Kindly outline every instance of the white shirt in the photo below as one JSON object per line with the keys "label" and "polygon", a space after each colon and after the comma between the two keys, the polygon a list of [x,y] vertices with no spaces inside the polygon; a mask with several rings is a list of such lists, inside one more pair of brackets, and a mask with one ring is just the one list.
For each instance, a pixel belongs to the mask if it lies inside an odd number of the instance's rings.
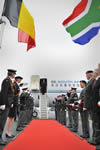
{"label": "white shirt", "polygon": [[96,79],[97,81],[100,77],[100,76],[97,76]]}

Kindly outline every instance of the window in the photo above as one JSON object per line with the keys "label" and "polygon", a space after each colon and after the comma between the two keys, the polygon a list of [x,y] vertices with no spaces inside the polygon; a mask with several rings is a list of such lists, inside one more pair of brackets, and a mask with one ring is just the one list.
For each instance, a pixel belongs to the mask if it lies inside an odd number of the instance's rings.
{"label": "window", "polygon": [[65,87],[67,87],[67,84],[64,84]]}
{"label": "window", "polygon": [[58,84],[56,84],[56,87],[58,87]]}
{"label": "window", "polygon": [[73,84],[73,87],[75,87],[75,84]]}
{"label": "window", "polygon": [[55,84],[51,84],[52,88],[54,85]]}
{"label": "window", "polygon": [[77,84],[77,88],[78,87],[81,85]]}

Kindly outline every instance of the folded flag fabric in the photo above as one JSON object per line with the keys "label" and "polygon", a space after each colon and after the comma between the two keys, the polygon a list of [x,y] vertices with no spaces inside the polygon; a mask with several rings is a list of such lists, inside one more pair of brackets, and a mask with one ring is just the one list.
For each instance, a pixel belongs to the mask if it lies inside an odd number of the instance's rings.
{"label": "folded flag fabric", "polygon": [[27,51],[31,48],[35,47],[36,46],[35,41],[35,30],[33,17],[32,17],[27,9],[24,4],[23,0],[5,0],[4,7],[2,15],[7,17],[10,22],[11,25],[18,28],[19,29],[18,34],[18,41],[21,42],[27,43]]}
{"label": "folded flag fabric", "polygon": [[98,34],[100,27],[100,0],[81,0],[81,1],[74,9],[72,13],[68,18],[63,21],[63,23],[62,23],[66,30],[66,31],[70,33],[73,41],[76,43],[83,45],[89,42],[92,38]]}

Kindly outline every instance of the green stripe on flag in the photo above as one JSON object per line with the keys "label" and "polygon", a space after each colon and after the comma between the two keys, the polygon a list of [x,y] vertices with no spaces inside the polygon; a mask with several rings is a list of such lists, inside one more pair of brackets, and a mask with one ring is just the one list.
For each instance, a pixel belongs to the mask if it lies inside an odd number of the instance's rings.
{"label": "green stripe on flag", "polygon": [[76,35],[86,28],[91,24],[96,22],[100,22],[100,8],[99,10],[100,4],[100,0],[92,0],[92,3],[89,11],[88,14],[83,17],[78,21],[67,28],[66,27],[67,32],[69,32],[70,33],[72,37]]}

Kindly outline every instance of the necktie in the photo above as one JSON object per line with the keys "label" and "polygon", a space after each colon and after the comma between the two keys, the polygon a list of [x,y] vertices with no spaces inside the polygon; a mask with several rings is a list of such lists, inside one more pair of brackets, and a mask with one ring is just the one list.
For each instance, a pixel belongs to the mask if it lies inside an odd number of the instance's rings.
{"label": "necktie", "polygon": [[94,79],[93,85],[94,87],[96,83],[96,79]]}

